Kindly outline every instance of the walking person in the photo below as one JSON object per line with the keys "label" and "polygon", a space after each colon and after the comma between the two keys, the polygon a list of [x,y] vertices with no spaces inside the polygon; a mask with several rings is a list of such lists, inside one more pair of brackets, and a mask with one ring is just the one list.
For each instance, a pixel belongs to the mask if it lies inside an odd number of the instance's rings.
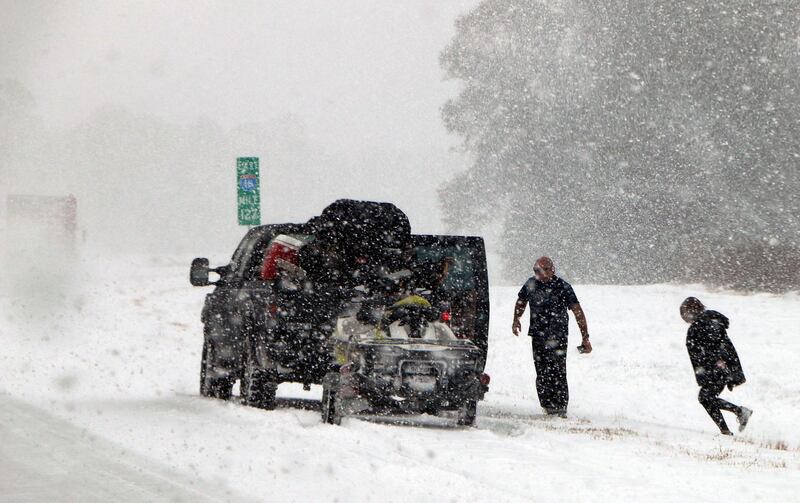
{"label": "walking person", "polygon": [[746,381],[738,355],[727,333],[729,322],[728,318],[718,312],[706,309],[700,300],[694,297],[687,297],[680,306],[680,313],[683,320],[690,324],[686,339],[686,345],[700,391],[698,397],[699,401],[720,430],[723,435],[732,435],[721,412],[723,410],[732,412],[736,415],[740,432],[744,430],[752,414],[752,410],[731,403],[718,397],[726,385],[730,390]]}
{"label": "walking person", "polygon": [[580,353],[590,353],[592,350],[585,316],[571,285],[555,275],[555,266],[549,257],[541,257],[534,264],[534,276],[528,279],[519,292],[515,307],[512,332],[517,337],[521,330],[520,318],[523,314],[527,304],[530,308],[530,324],[528,334],[531,338],[536,377],[536,388],[540,404],[546,414],[566,417],[569,394],[567,379],[566,363],[569,319],[567,310],[572,310],[582,335],[582,343],[578,348]]}

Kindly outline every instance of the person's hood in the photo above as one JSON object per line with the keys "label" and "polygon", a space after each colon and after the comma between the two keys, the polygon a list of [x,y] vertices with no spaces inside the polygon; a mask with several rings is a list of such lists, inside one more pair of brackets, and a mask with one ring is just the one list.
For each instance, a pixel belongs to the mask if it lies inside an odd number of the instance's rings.
{"label": "person's hood", "polygon": [[715,323],[721,325],[726,331],[729,327],[729,319],[722,314],[716,311],[710,310],[706,310],[697,318],[696,322],[705,323]]}

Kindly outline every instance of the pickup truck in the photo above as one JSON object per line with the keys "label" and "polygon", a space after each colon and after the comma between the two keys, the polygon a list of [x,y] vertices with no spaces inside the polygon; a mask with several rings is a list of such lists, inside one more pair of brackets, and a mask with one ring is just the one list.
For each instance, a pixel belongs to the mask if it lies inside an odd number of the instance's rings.
{"label": "pickup truck", "polygon": [[204,396],[222,399],[231,399],[234,382],[240,381],[240,396],[247,405],[268,409],[274,408],[277,385],[286,382],[302,383],[307,390],[313,384],[322,384],[326,374],[337,371],[337,362],[331,356],[329,340],[335,331],[338,316],[354,295],[385,294],[386,278],[399,269],[410,272],[415,290],[428,298],[457,338],[470,340],[481,351],[477,370],[483,371],[488,346],[489,308],[488,281],[484,243],[482,237],[412,234],[406,215],[393,204],[343,199],[336,201],[306,223],[269,224],[251,228],[243,238],[228,264],[211,269],[207,258],[195,258],[191,264],[190,281],[193,286],[215,286],[206,297],[201,316],[204,332],[200,374],[200,393]]}

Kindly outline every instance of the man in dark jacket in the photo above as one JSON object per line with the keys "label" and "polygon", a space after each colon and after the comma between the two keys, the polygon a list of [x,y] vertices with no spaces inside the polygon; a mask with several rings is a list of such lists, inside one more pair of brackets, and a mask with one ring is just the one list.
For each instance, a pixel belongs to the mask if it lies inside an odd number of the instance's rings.
{"label": "man in dark jacket", "polygon": [[743,431],[752,413],[750,409],[735,405],[718,397],[726,385],[730,390],[746,381],[738,355],[726,332],[730,321],[719,312],[708,310],[696,297],[688,297],[680,306],[681,317],[690,325],[687,333],[686,344],[697,382],[700,387],[698,399],[709,415],[724,435],[732,435],[720,411],[725,410],[735,413],[739,424],[739,431]]}
{"label": "man in dark jacket", "polygon": [[530,325],[528,334],[531,338],[536,375],[536,386],[540,404],[547,415],[555,415],[566,417],[569,394],[566,371],[566,358],[568,342],[568,309],[573,312],[582,335],[582,343],[578,350],[582,353],[588,353],[592,350],[585,316],[571,285],[555,275],[555,268],[552,261],[547,257],[540,257],[534,265],[534,277],[529,278],[520,290],[516,304],[512,326],[512,331],[516,337],[521,330],[520,318],[525,311],[526,305],[530,305]]}

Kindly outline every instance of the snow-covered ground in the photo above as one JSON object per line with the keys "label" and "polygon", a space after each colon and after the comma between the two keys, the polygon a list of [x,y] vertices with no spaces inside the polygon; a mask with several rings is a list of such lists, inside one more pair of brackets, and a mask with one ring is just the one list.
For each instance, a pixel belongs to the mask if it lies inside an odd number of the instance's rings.
{"label": "snow-covered ground", "polygon": [[[5,277],[0,303],[0,501],[87,501],[198,500],[201,493],[209,500],[318,501],[800,501],[800,379],[797,372],[800,354],[800,296],[708,292],[696,286],[574,286],[588,317],[595,352],[582,357],[572,348],[568,363],[571,394],[569,419],[542,418],[535,394],[529,340],[509,333],[516,288],[493,288],[488,373],[492,375],[491,391],[480,405],[477,428],[465,429],[425,420],[411,426],[350,420],[340,427],[321,424],[316,408],[320,390],[281,386],[282,407],[270,412],[198,397],[197,386],[202,335],[199,314],[206,290],[188,286],[188,258],[177,260],[121,257],[88,261],[60,274],[54,287],[44,277],[33,282]],[[749,383],[723,396],[756,410],[747,431],[732,438],[721,436],[696,400],[697,390],[683,343],[686,327],[677,314],[680,301],[690,293],[733,319],[730,334],[742,358]],[[573,323],[571,348],[580,341]]]}

